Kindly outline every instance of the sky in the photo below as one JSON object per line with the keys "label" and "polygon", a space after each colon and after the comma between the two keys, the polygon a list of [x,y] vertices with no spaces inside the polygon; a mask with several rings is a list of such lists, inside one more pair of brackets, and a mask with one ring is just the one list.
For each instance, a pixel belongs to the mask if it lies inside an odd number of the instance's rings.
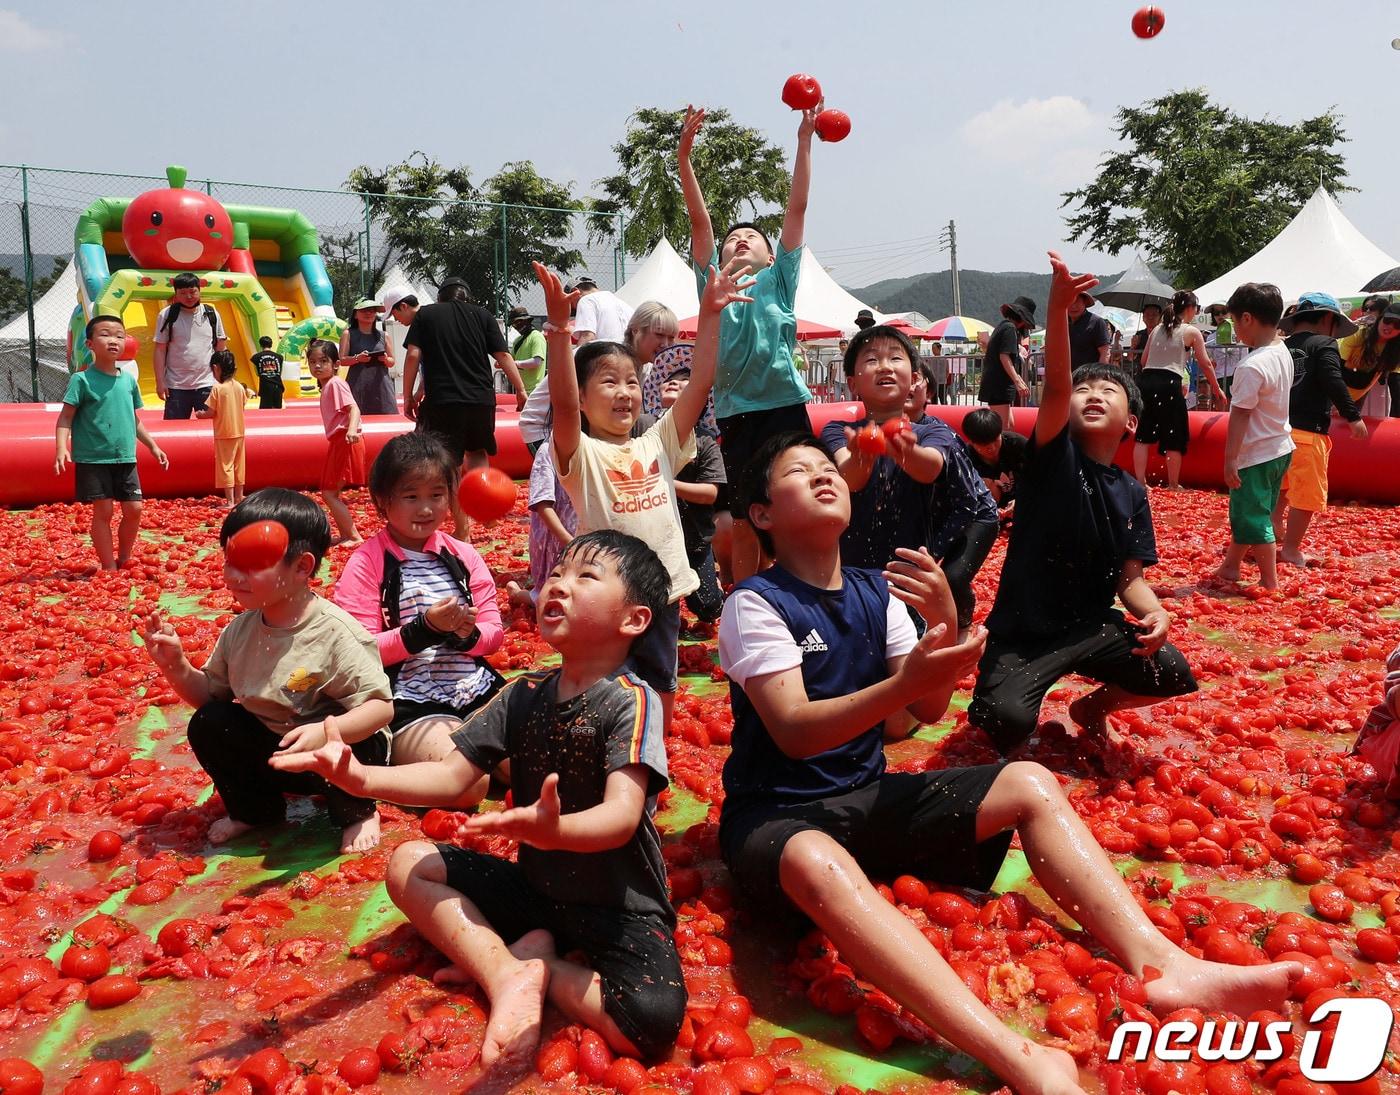
{"label": "sky", "polygon": [[1377,5],[1370,23],[1334,21],[1317,3],[1183,0],[1165,5],[1166,29],[1151,42],[1131,35],[1133,4],[1089,0],[1077,3],[923,0],[685,5],[607,0],[570,4],[384,3],[236,0],[217,5],[145,2],[110,5],[26,2],[0,11],[0,162],[160,175],[166,163],[184,163],[194,177],[337,188],[356,164],[387,165],[418,151],[487,179],[504,162],[530,158],[542,174],[594,195],[596,181],[616,169],[612,148],[639,107],[722,106],[790,151],[798,118],[779,101],[783,81],[794,71],[818,76],[828,102],[854,120],[848,140],[816,147],[806,242],[847,287],[948,267],[936,236],[956,220],[962,268],[1042,271],[1045,249],[1058,246],[1076,269],[1118,271],[1131,256],[1097,256],[1067,242],[1059,194],[1092,180],[1097,161],[1114,146],[1113,112],[1181,88],[1204,86],[1214,100],[1246,115],[1290,123],[1337,108],[1351,141],[1343,147],[1356,193],[1340,196],[1343,211],[1382,249],[1400,256],[1400,220],[1393,207],[1398,156],[1389,104],[1400,74],[1400,7]]}

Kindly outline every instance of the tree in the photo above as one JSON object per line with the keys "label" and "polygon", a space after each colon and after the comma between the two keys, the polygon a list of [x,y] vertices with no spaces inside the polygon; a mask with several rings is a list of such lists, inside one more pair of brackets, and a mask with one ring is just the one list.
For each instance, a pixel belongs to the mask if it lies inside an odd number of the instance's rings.
{"label": "tree", "polygon": [[1332,148],[1346,139],[1339,118],[1332,110],[1294,125],[1246,118],[1209,101],[1203,88],[1175,92],[1137,107],[1118,110],[1116,132],[1127,149],[1106,156],[1093,183],[1063,194],[1062,208],[1077,201],[1080,211],[1065,217],[1073,240],[1085,239],[1089,246],[1115,256],[1126,249],[1140,249],[1177,273],[1177,286],[1192,287],[1210,281],[1256,253],[1287,224],[1321,183],[1334,193],[1355,190],[1342,182],[1347,176],[1343,157]]}
{"label": "tree", "polygon": [[474,184],[468,167],[446,167],[417,151],[404,162],[378,171],[363,165],[350,171],[346,187],[370,195],[371,216],[383,229],[393,252],[412,277],[437,282],[452,274],[464,278],[478,302],[504,310],[511,295],[534,282],[532,259],[566,273],[582,264],[581,252],[569,246],[582,203],[572,196],[572,187],[539,176],[530,160],[506,164],[480,188]]}
{"label": "tree", "polygon": [[[595,211],[614,216],[590,221],[590,236],[596,240],[615,232],[615,214],[623,212],[627,220],[623,244],[628,255],[645,257],[664,236],[683,256],[690,252],[690,228],[676,167],[676,155],[684,111],[643,108],[630,117],[624,139],[614,146],[620,171],[595,183],[607,195],[592,204]],[[708,112],[693,153],[693,163],[717,232],[740,220],[752,220],[772,238],[778,235],[791,181],[783,148],[770,144],[758,130],[736,124],[724,108]]]}
{"label": "tree", "polygon": [[350,320],[352,305],[361,297],[372,296],[383,280],[394,259],[393,246],[381,248],[379,255],[373,255],[368,270],[364,268],[360,232],[351,230],[341,235],[326,232],[321,235],[320,249],[333,290],[333,305],[337,315]]}
{"label": "tree", "polygon": [[[28,301],[23,276],[16,276],[8,267],[0,266],[0,324],[6,323],[26,310]],[[35,276],[32,295],[35,302],[57,281],[68,261],[67,256],[51,256],[51,271],[47,276]]]}

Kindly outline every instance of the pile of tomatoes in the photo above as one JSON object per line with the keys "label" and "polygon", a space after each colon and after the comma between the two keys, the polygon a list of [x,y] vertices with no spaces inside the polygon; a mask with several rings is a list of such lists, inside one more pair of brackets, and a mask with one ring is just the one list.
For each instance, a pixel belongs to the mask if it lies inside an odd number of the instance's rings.
{"label": "pile of tomatoes", "polygon": [[[271,1095],[467,1085],[476,1074],[487,1001],[475,987],[432,983],[445,960],[399,916],[381,888],[391,847],[424,836],[513,856],[510,842],[464,830],[465,814],[382,807],[385,842],[366,856],[340,857],[322,810],[295,803],[286,827],[224,849],[207,845],[207,826],[222,813],[183,738],[188,712],[154,670],[135,636],[136,621],[153,609],[167,613],[197,664],[236,610],[222,586],[217,510],[207,501],[148,502],[136,564],[116,575],[92,573],[85,508],[62,505],[0,514],[0,1093]],[[1059,719],[1085,682],[1066,680],[1048,696],[1033,757],[1060,773],[1075,810],[1124,869],[1136,898],[1161,931],[1196,955],[1240,965],[1290,957],[1305,966],[1286,1019],[1341,993],[1400,1000],[1400,854],[1392,843],[1398,815],[1372,768],[1347,750],[1379,691],[1385,655],[1396,645],[1400,561],[1384,549],[1400,532],[1395,511],[1341,506],[1316,521],[1310,545],[1325,567],[1285,571],[1279,594],[1212,581],[1226,527],[1223,497],[1153,492],[1161,562],[1148,575],[1174,617],[1171,638],[1192,663],[1201,691],[1114,719],[1116,745],[1088,751]],[[664,1095],[854,1095],[851,1052],[872,1085],[932,1091],[997,1088],[995,1079],[957,1059],[918,1018],[868,982],[819,934],[783,933],[737,899],[718,853],[717,826],[732,722],[712,639],[686,643],[668,755],[672,782],[658,814],[691,1006],[674,1053],[660,1064],[616,1057],[594,1033],[550,1015],[532,1083]],[[913,874],[881,880],[881,892],[912,921],[971,990],[1005,1018],[1076,1055],[1089,1086],[1122,1093],[1360,1095],[1396,1087],[1394,1056],[1372,1080],[1329,1088],[1301,1078],[1292,1047],[1280,1062],[1107,1062],[1108,1044],[1120,1022],[1212,1018],[1150,1011],[1145,988],[1035,886],[1010,874],[1011,888],[997,896],[944,889]],[[965,722],[966,680],[946,720],[890,747],[891,768],[908,771],[994,759],[988,740]],[[499,585],[528,576],[525,509],[473,534]],[[508,637],[493,661],[505,672],[553,662],[531,619],[501,597]],[[1004,539],[975,583],[981,613],[992,604]],[[335,548],[319,584],[326,591],[348,553]],[[354,507],[362,529],[378,525],[363,496]]]}

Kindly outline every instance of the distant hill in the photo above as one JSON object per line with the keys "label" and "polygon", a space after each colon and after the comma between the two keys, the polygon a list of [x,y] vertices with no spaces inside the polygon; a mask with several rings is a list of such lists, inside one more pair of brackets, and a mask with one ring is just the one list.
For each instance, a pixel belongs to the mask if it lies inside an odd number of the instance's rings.
{"label": "distant hill", "polygon": [[[60,270],[68,261],[69,255],[59,255],[37,253],[33,254],[33,267],[36,278],[46,277],[53,271],[56,262]],[[7,270],[13,277],[22,278],[24,269],[24,258],[22,254],[14,254],[0,253],[0,269]]]}
{"label": "distant hill", "polygon": [[[994,324],[1000,320],[1000,306],[1020,296],[1030,296],[1037,304],[1037,321],[1042,320],[1050,283],[1050,275],[1027,272],[989,272],[974,270],[962,270],[959,277],[963,314]],[[934,320],[954,313],[950,271],[944,271],[881,281],[862,288],[847,287],[851,293],[876,309],[886,312],[918,311]],[[1100,275],[1106,285],[1118,279],[1123,271]],[[1153,267],[1157,276],[1170,284],[1170,277],[1164,270]]]}

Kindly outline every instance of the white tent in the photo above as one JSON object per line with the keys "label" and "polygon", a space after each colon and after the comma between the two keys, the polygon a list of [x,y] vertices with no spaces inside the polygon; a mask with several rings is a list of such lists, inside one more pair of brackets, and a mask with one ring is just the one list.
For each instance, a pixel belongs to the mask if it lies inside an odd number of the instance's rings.
{"label": "white tent", "polygon": [[1234,269],[1195,290],[1203,306],[1224,301],[1244,282],[1264,282],[1278,285],[1285,302],[1295,300],[1304,292],[1317,289],[1339,297],[1353,295],[1373,277],[1399,264],[1396,260],[1368,240],[1343,214],[1333,197],[1320,186],[1291,222],[1265,247]]}
{"label": "white tent", "polygon": [[680,319],[698,314],[698,294],[694,275],[689,264],[666,239],[662,238],[651,253],[620,288],[616,290],[616,295],[633,309],[648,301],[657,301],[672,309]]}
{"label": "white tent", "polygon": [[[67,352],[68,327],[77,299],[77,283],[74,265],[70,262],[47,291],[36,301],[34,306],[35,336],[40,378],[40,397],[52,401],[61,397],[68,381]],[[0,402],[29,400],[34,396],[27,312],[22,311],[0,328]]]}
{"label": "white tent", "polygon": [[[798,288],[795,304],[795,314],[799,319],[841,329],[848,334],[856,330],[854,321],[858,312],[867,306],[836,283],[817,258],[810,247],[804,247],[801,262]],[[881,313],[871,309],[877,321],[885,318]]]}

